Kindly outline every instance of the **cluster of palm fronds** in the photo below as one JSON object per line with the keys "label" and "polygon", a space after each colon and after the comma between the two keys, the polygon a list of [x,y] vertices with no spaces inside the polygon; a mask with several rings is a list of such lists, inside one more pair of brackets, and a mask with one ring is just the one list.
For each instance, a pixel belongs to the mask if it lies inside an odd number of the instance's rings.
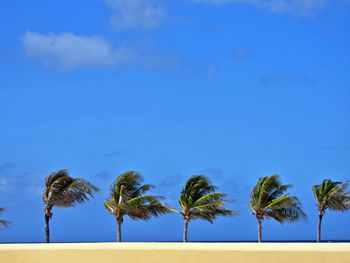
{"label": "cluster of palm fronds", "polygon": [[[117,226],[117,241],[122,241],[121,228],[125,215],[134,220],[148,220],[153,216],[157,217],[169,213],[175,212],[181,215],[184,221],[183,241],[187,242],[188,222],[198,219],[205,220],[211,223],[219,216],[233,216],[239,212],[228,209],[224,206],[229,202],[225,193],[217,192],[217,187],[212,184],[208,177],[201,175],[195,175],[189,178],[182,190],[179,199],[180,210],[163,204],[164,197],[147,194],[155,186],[148,184],[143,184],[143,178],[141,174],[135,171],[127,171],[119,176],[113,184],[108,198],[104,203],[105,208],[115,217]],[[260,178],[251,193],[249,205],[258,222],[258,241],[262,242],[262,220],[271,218],[281,223],[288,222],[295,222],[301,219],[308,219],[298,198],[286,192],[293,186],[281,184],[278,174]],[[52,207],[70,207],[80,203],[84,203],[94,196],[100,189],[83,179],[70,177],[67,170],[60,170],[50,174],[46,179],[43,199],[45,204],[46,242],[50,242],[49,223],[52,217]],[[346,191],[348,182],[334,182],[328,179],[317,185],[313,185],[312,189],[317,202],[319,217],[317,232],[317,242],[321,240],[321,223],[326,210],[343,211],[350,209],[350,192]],[[10,222],[0,219],[0,225],[8,226]],[[5,210],[1,207],[0,213]]]}

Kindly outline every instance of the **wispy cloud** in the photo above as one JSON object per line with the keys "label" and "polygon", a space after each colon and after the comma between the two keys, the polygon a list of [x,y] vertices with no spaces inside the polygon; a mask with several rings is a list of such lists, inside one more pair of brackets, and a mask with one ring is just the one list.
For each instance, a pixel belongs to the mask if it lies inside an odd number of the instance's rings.
{"label": "wispy cloud", "polygon": [[295,13],[305,15],[309,15],[318,9],[326,4],[330,0],[189,0],[195,3],[203,3],[217,5],[234,4],[234,3],[251,5],[274,13]]}
{"label": "wispy cloud", "polygon": [[114,49],[111,44],[105,39],[98,37],[79,36],[71,33],[47,34],[48,35],[37,33],[38,32],[27,31],[22,38],[22,44],[26,55],[30,58],[38,61],[46,66],[59,68],[63,70],[71,70],[82,67],[98,67],[109,66],[127,62],[132,55],[126,48],[122,46]]}
{"label": "wispy cloud", "polygon": [[112,172],[108,171],[102,171],[100,172],[99,172],[96,174],[95,175],[96,178],[105,180],[106,179],[110,180],[112,176]]}
{"label": "wispy cloud", "polygon": [[243,177],[239,175],[230,175],[225,173],[221,170],[216,168],[207,168],[200,170],[199,174],[202,174],[207,176],[211,179],[214,184],[215,185],[219,186],[222,190],[228,193],[232,192],[234,189],[234,195],[240,195],[249,193],[249,188],[247,184],[243,183],[241,183],[245,181]]}
{"label": "wispy cloud", "polygon": [[231,55],[234,60],[241,60],[246,59],[252,57],[253,54],[252,51],[246,48],[233,48],[231,52]]}
{"label": "wispy cloud", "polygon": [[16,164],[12,162],[6,162],[0,165],[0,174],[5,173],[16,168]]}
{"label": "wispy cloud", "polygon": [[158,47],[153,43],[146,40],[130,43],[114,48],[112,44],[106,40],[100,37],[95,37],[79,36],[72,33],[42,34],[36,32],[28,31],[22,36],[22,45],[25,53],[28,58],[41,64],[49,68],[67,71],[72,71],[80,68],[107,67],[129,65],[141,68],[161,70],[188,76],[193,76],[208,81],[214,81],[220,70],[220,65],[211,61],[193,61],[186,58],[177,49],[166,49]]}
{"label": "wispy cloud", "polygon": [[0,192],[9,195],[14,195],[18,196],[18,189],[21,188],[21,193],[32,195],[41,195],[43,190],[44,181],[46,174],[43,170],[32,167],[30,167],[22,171],[17,168],[17,165],[11,162],[6,162],[0,166]]}
{"label": "wispy cloud", "polygon": [[265,85],[279,85],[300,84],[309,84],[313,82],[313,80],[307,75],[303,73],[296,73],[278,72],[274,72],[262,76],[260,79],[261,83]]}
{"label": "wispy cloud", "polygon": [[166,15],[164,8],[160,1],[156,0],[106,0],[107,5],[112,9],[113,13],[111,21],[113,27],[118,30],[127,29],[153,29],[158,27],[165,21]]}

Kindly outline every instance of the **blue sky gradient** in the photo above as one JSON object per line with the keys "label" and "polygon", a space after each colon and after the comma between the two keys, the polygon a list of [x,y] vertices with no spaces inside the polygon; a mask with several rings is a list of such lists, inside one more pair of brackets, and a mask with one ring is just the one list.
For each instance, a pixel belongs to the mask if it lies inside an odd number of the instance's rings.
{"label": "blue sky gradient", "polygon": [[[157,185],[152,193],[164,195],[168,204],[178,207],[177,198],[186,179],[193,174],[204,174],[236,201],[228,206],[241,212],[234,218],[218,219],[213,225],[199,221],[190,222],[188,240],[256,240],[256,221],[248,208],[249,193],[259,177],[279,173],[283,183],[295,185],[290,193],[299,197],[309,217],[308,222],[281,225],[270,220],[263,223],[263,237],[267,240],[307,240],[316,238],[317,210],[310,186],[325,179],[350,180],[350,33],[350,2],[346,0],[272,0],[268,1],[218,0],[190,0],[166,1],[120,0],[32,1],[4,0],[0,9],[0,120],[1,124],[0,151],[0,206],[9,208],[0,217],[12,221],[10,230],[0,230],[0,242],[44,242],[44,224],[42,194],[45,177],[54,170],[68,168],[73,177],[83,177],[100,187],[101,192],[86,205],[65,209],[54,209],[51,226],[52,242],[77,241],[113,241],[116,237],[115,221],[102,205],[110,186],[118,175],[127,170],[136,170],[142,173],[146,182]],[[174,214],[144,222],[133,222],[127,219],[123,225],[123,240],[128,241],[181,241],[183,224],[181,216]],[[323,239],[350,239],[350,213],[335,213],[327,211],[324,221]]]}

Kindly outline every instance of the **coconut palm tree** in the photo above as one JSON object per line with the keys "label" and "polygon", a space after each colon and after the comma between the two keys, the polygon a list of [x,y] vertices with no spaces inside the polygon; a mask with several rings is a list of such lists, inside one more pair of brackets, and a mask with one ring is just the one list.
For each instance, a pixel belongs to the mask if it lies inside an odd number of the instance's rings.
{"label": "coconut palm tree", "polygon": [[217,216],[232,216],[238,212],[226,209],[224,206],[228,201],[224,199],[227,195],[224,193],[216,192],[217,187],[211,184],[211,181],[206,177],[202,175],[194,175],[187,181],[181,192],[179,203],[182,209],[179,213],[183,216],[184,222],[183,242],[187,242],[188,223],[192,220],[199,219],[205,220],[211,223],[215,220]]}
{"label": "coconut palm tree", "polygon": [[148,191],[154,188],[154,186],[149,184],[142,184],[143,178],[141,174],[135,171],[127,171],[118,176],[118,177],[112,186],[110,196],[104,203],[106,209],[115,217],[117,225],[117,241],[122,242],[122,235],[121,226],[125,216],[129,216],[132,220],[142,220],[147,221],[153,216],[157,217],[164,214],[172,212],[171,210],[160,203],[164,198],[161,196],[145,195]]}
{"label": "coconut palm tree", "polygon": [[50,237],[49,222],[52,217],[52,208],[56,206],[57,207],[73,207],[79,203],[85,203],[88,199],[94,196],[92,195],[100,190],[95,186],[83,179],[79,178],[73,178],[69,176],[68,170],[62,169],[64,170],[59,170],[52,173],[46,178],[45,185],[45,189],[43,195],[43,200],[45,204],[45,208],[46,238],[46,242],[49,243],[50,241]]}
{"label": "coconut palm tree", "polygon": [[316,198],[318,209],[319,214],[317,232],[317,242],[320,242],[321,238],[321,226],[323,217],[327,208],[334,211],[339,211],[343,212],[350,209],[350,192],[346,192],[347,186],[348,188],[348,183],[340,182],[334,182],[329,179],[325,179],[327,180],[323,180],[321,184],[312,186],[313,193],[315,198]]}
{"label": "coconut palm tree", "polygon": [[273,175],[261,178],[260,178],[251,193],[251,199],[249,205],[258,222],[258,242],[262,242],[262,220],[272,218],[276,220],[281,223],[288,222],[295,222],[301,219],[308,219],[301,207],[301,203],[299,202],[298,198],[294,196],[290,196],[286,191],[293,186],[289,185],[282,185],[278,175]]}
{"label": "coconut palm tree", "polygon": [[[8,228],[10,223],[10,222],[6,220],[1,220],[0,218],[0,226]],[[5,208],[0,208],[0,214],[6,210]]]}

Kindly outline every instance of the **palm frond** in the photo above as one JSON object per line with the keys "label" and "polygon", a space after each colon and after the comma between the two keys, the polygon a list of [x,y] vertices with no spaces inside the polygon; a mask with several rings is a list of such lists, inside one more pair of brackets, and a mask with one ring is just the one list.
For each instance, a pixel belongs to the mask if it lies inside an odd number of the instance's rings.
{"label": "palm frond", "polygon": [[131,219],[136,220],[142,220],[146,221],[150,219],[152,216],[156,217],[172,212],[172,211],[163,205],[159,202],[154,202],[149,204],[131,207],[128,207],[127,212],[127,214]]}
{"label": "palm frond", "polygon": [[115,203],[114,205],[112,201],[105,200],[104,203],[105,208],[111,213],[113,214],[115,209]]}
{"label": "palm frond", "polygon": [[0,226],[7,228],[9,228],[10,222],[11,221],[4,220],[0,220]]}
{"label": "palm frond", "polygon": [[99,190],[97,187],[83,179],[79,178],[73,178],[69,176],[67,170],[58,170],[60,171],[50,174],[46,180],[47,186],[44,192],[44,201],[46,205],[51,207],[55,206],[62,207],[68,207],[73,206],[78,203],[84,203],[93,197],[94,193],[98,192]]}
{"label": "palm frond", "polygon": [[324,212],[328,208],[335,211],[345,211],[350,209],[350,192],[346,192],[347,186],[348,188],[348,184],[346,181],[345,183],[333,181],[329,179],[324,179],[321,184],[317,185],[313,185],[312,189],[317,202],[318,207],[320,211]]}
{"label": "palm frond", "polygon": [[265,206],[268,201],[272,191],[273,193],[281,184],[279,180],[279,176],[277,175],[273,175],[271,176],[270,176],[262,178],[262,181],[258,198],[258,204],[261,206]]}
{"label": "palm frond", "polygon": [[301,207],[301,204],[297,197],[287,195],[280,198],[279,199],[275,204],[269,207],[265,214],[267,218],[271,217],[278,221],[278,222],[283,223],[286,221],[291,222],[295,222],[301,219],[306,220],[307,220],[307,216]]}
{"label": "palm frond", "polygon": [[339,211],[343,212],[349,209],[350,209],[350,193],[345,193],[347,194],[339,194],[334,196],[328,200],[327,206],[330,210]]}
{"label": "palm frond", "polygon": [[224,206],[228,201],[224,199],[227,195],[224,193],[216,192],[217,187],[211,184],[211,181],[207,177],[200,175],[195,175],[189,178],[181,192],[179,203],[182,209],[180,213],[188,220],[200,219],[205,220],[211,223],[215,220],[217,216],[233,216],[235,213],[235,211],[224,208]]}
{"label": "palm frond", "polygon": [[217,192],[211,192],[213,193],[209,193],[205,195],[204,195],[195,201],[192,205],[193,208],[204,205],[211,203],[212,203],[223,200],[223,199],[228,195],[223,193]]}
{"label": "palm frond", "polygon": [[300,219],[307,219],[305,212],[301,209],[301,204],[297,197],[291,196],[286,192],[293,185],[282,185],[278,175],[271,175],[273,176],[264,177],[259,179],[256,186],[252,189],[251,198],[249,205],[252,211],[259,220],[266,218],[273,218],[279,222],[283,223],[284,221],[294,222]]}
{"label": "palm frond", "polygon": [[[11,221],[4,220],[0,220],[0,227],[4,227],[9,228],[10,222]],[[6,210],[5,208],[0,208],[0,214]]]}
{"label": "palm frond", "polygon": [[153,216],[157,216],[168,213],[173,212],[172,210],[161,204],[161,202],[164,198],[161,196],[144,195],[149,191],[155,187],[150,184],[142,184],[143,178],[141,174],[135,171],[128,171],[118,176],[111,189],[110,198],[105,201],[106,210],[113,211],[113,214],[121,218],[125,215],[135,220],[148,220]]}
{"label": "palm frond", "polygon": [[69,173],[67,169],[62,169],[57,171],[56,171],[52,173],[46,178],[45,183],[46,187],[50,187],[52,183],[56,181],[58,179],[64,177],[68,177],[69,175]]}

